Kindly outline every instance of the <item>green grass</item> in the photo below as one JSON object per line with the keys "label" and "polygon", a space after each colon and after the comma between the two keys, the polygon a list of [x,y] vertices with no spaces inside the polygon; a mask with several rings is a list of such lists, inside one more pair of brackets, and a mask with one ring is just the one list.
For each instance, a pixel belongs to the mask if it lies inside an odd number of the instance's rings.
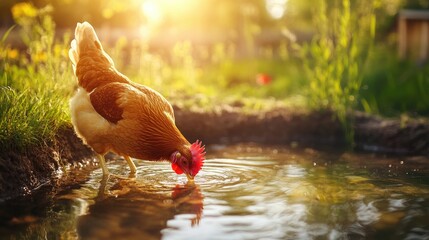
{"label": "green grass", "polygon": [[360,93],[361,97],[361,104],[360,109],[370,113],[394,117],[406,113],[413,115],[427,116],[429,113],[429,68],[428,64],[418,64],[414,61],[405,59],[398,59],[395,46],[380,46],[375,52],[369,62]]}
{"label": "green grass", "polygon": [[[0,67],[0,148],[1,152],[14,151],[24,151],[30,147],[44,144],[51,141],[59,128],[70,124],[70,119],[68,111],[68,99],[72,93],[74,82],[65,44],[70,39],[66,37],[61,41],[54,40],[54,24],[47,13],[42,11],[33,20],[20,28],[23,38],[31,36],[26,43],[27,47],[27,52],[20,52],[6,44],[7,32],[0,43]],[[13,31],[19,29],[14,27]]]}
{"label": "green grass", "polygon": [[18,151],[22,151],[31,146],[48,142],[52,139],[57,130],[62,126],[68,124],[68,119],[64,104],[64,99],[59,97],[55,92],[41,94],[30,91],[17,91],[7,87],[0,87],[0,100],[1,104],[0,111],[0,145],[2,151],[14,150]]}
{"label": "green grass", "polygon": [[[187,42],[180,42],[175,45],[169,56],[162,58],[159,55],[148,53],[143,43],[139,44],[138,42],[128,43],[122,39],[112,48],[105,46],[106,51],[112,56],[116,67],[133,81],[144,84],[153,88],[165,96],[171,103],[188,109],[208,111],[229,104],[240,106],[246,111],[252,111],[267,110],[281,105],[289,107],[303,107],[303,98],[306,80],[301,72],[299,61],[292,61],[285,57],[278,57],[266,56],[250,58],[239,58],[235,52],[234,47],[226,44],[216,44],[210,47],[193,47]],[[266,85],[257,84],[256,78],[261,72],[271,76],[272,82]],[[126,43],[132,46],[127,50],[132,53],[129,59],[123,60],[124,51],[127,47]]]}
{"label": "green grass", "polygon": [[325,0],[314,1],[313,12],[313,20],[316,27],[316,32],[311,42],[303,45],[302,50],[302,59],[304,66],[305,73],[308,77],[309,81],[309,87],[308,96],[310,107],[317,109],[325,109],[332,110],[341,123],[346,134],[346,139],[352,147],[354,140],[354,135],[353,118],[348,113],[355,108],[359,94],[365,65],[374,43],[376,22],[375,13],[375,4],[371,3],[355,2],[348,0],[337,1],[331,4]]}

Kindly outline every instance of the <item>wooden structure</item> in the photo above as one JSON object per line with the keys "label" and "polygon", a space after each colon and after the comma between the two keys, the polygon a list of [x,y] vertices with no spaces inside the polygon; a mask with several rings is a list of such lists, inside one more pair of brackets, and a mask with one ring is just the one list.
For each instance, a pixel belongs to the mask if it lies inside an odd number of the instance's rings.
{"label": "wooden structure", "polygon": [[402,58],[408,58],[416,60],[419,62],[423,62],[428,60],[429,52],[429,11],[425,10],[401,10],[399,14],[398,33],[398,44],[399,56]]}

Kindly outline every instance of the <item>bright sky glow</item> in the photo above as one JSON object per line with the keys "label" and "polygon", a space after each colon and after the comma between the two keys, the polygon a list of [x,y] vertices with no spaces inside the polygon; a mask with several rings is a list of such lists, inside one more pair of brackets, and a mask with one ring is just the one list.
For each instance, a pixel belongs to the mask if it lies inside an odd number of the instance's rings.
{"label": "bright sky glow", "polygon": [[163,13],[161,7],[157,2],[156,0],[147,0],[142,3],[141,8],[142,13],[145,15],[150,23],[157,23],[161,21],[163,17]]}
{"label": "bright sky glow", "polygon": [[288,0],[266,0],[266,8],[271,17],[275,19],[280,19],[284,15],[286,8],[286,4]]}

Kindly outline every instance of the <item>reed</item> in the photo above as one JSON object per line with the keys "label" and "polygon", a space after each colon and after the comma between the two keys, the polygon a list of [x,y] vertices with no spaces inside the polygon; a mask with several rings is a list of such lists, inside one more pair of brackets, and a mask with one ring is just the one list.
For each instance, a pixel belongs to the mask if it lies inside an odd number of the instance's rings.
{"label": "reed", "polygon": [[375,6],[371,3],[360,1],[359,2],[347,0],[335,1],[319,0],[314,3],[313,19],[316,30],[316,34],[311,42],[303,45],[301,50],[304,67],[309,83],[307,94],[310,107],[316,109],[326,109],[333,110],[343,126],[348,141],[352,146],[354,137],[353,120],[347,113],[355,109],[358,100],[364,72],[366,64],[374,43],[376,22],[375,11]]}

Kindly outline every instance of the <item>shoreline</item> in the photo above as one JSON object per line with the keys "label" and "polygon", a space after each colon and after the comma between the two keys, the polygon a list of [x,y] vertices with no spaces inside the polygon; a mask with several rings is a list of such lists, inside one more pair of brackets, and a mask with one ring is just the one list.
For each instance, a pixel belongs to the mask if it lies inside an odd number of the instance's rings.
{"label": "shoreline", "polygon": [[[332,147],[345,148],[346,144],[344,134],[340,123],[333,117],[332,113],[319,111],[309,112],[298,112],[285,109],[277,109],[256,113],[243,113],[236,109],[223,109],[218,112],[200,112],[183,110],[175,107],[176,124],[189,141],[202,140],[205,145],[219,144],[250,143],[307,147]],[[61,185],[61,179],[57,180],[59,173],[70,167],[84,167],[95,162],[93,152],[76,136],[72,127],[68,126],[59,130],[54,139],[43,146],[34,147],[22,154],[11,152],[0,154],[0,201],[4,201],[18,197],[31,194],[34,190],[46,185],[55,187]],[[412,156],[429,156],[429,123],[425,120],[415,120],[387,119],[354,111],[355,149],[359,151]]]}

